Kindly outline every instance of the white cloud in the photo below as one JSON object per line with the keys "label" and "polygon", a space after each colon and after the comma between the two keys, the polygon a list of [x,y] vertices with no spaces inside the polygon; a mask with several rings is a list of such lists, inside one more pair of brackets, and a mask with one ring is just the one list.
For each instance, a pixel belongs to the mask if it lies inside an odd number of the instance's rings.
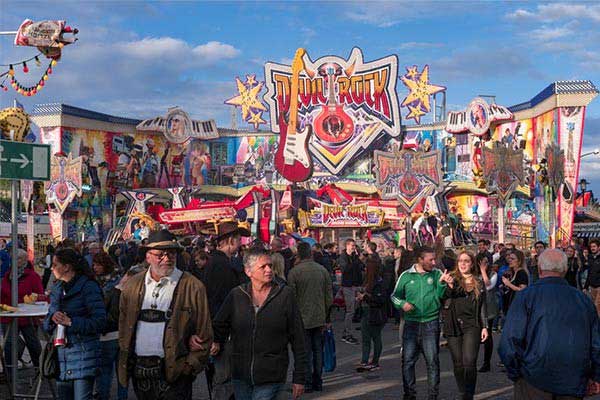
{"label": "white cloud", "polygon": [[527,33],[525,33],[530,39],[545,42],[545,41],[557,39],[572,35],[574,33],[571,29],[564,27],[550,28],[552,27],[544,27],[535,29]]}
{"label": "white cloud", "polygon": [[513,12],[507,14],[506,17],[513,20],[535,20],[547,22],[551,22],[566,19],[590,19],[600,23],[600,4],[553,3],[537,5],[536,9],[532,11],[522,9],[518,9]]}
{"label": "white cloud", "polygon": [[231,45],[223,43],[216,41],[213,41],[197,46],[193,49],[193,54],[204,58],[204,61],[211,64],[217,61],[225,59],[231,59],[236,57],[240,54],[240,50],[237,49]]}
{"label": "white cloud", "polygon": [[453,3],[447,2],[441,7],[439,2],[419,2],[417,6],[411,6],[409,3],[401,1],[372,1],[361,3],[357,2],[349,3],[343,16],[353,21],[377,26],[381,28],[385,28],[397,25],[409,19],[422,18],[430,18],[441,15],[449,15],[466,9],[470,9],[472,2],[457,2]]}

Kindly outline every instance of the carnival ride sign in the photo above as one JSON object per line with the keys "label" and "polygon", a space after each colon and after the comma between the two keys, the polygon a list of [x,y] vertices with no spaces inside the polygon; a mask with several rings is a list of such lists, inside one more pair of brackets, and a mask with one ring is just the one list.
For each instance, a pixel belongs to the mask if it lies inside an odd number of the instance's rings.
{"label": "carnival ride sign", "polygon": [[169,224],[173,224],[189,222],[202,222],[212,220],[235,218],[237,210],[232,206],[223,206],[220,204],[216,204],[212,207],[206,206],[202,208],[190,209],[179,209],[167,210],[159,213],[159,217],[163,223]]}
{"label": "carnival ride sign", "polygon": [[170,143],[181,144],[186,142],[191,139],[213,139],[219,137],[216,122],[212,120],[201,121],[197,120],[192,120],[186,112],[179,107],[169,108],[166,117],[156,117],[152,119],[145,120],[136,126],[136,129],[140,131],[154,131],[162,132],[165,137]]}
{"label": "carnival ride sign", "polygon": [[287,134],[288,126],[287,117],[291,104],[298,104],[298,131],[306,132],[308,127],[310,156],[315,157],[331,174],[337,174],[376,140],[386,134],[395,137],[401,135],[401,119],[396,91],[398,64],[397,57],[393,55],[369,62],[364,62],[362,51],[355,47],[347,59],[334,56],[325,56],[314,61],[306,54],[302,55],[303,69],[299,76],[298,102],[291,98],[292,80],[292,67],[271,62],[265,63],[265,76],[267,91],[264,98],[269,107],[272,132]]}
{"label": "carnival ride sign", "polygon": [[515,150],[504,146],[499,142],[494,142],[493,148],[483,147],[482,152],[482,161],[483,179],[487,182],[487,186],[490,191],[496,190],[500,202],[505,203],[514,191],[518,185],[523,184],[525,179],[523,165],[523,149]]}
{"label": "carnival ride sign", "polygon": [[50,181],[46,183],[46,203],[53,204],[61,215],[76,196],[82,196],[82,157],[72,158],[70,153],[68,157],[56,155],[52,157],[51,164]]}
{"label": "carnival ride sign", "polygon": [[466,110],[462,111],[453,111],[449,112],[446,124],[446,131],[452,133],[458,133],[469,132],[476,136],[483,136],[489,129],[492,122],[510,120],[513,118],[513,113],[505,107],[495,104],[489,104],[482,98],[476,98],[471,101]]}
{"label": "carnival ride sign", "polygon": [[393,153],[376,150],[374,153],[376,182],[381,191],[381,199],[398,199],[402,208],[406,212],[411,212],[422,199],[430,195],[436,190],[441,190],[443,183],[443,175],[441,163],[441,154],[439,150],[429,152],[408,150],[403,150]]}
{"label": "carnival ride sign", "polygon": [[362,228],[379,227],[383,225],[385,215],[383,211],[373,207],[369,207],[368,204],[348,205],[334,205],[321,203],[321,206],[308,212],[300,209],[298,215],[300,222],[301,228]]}

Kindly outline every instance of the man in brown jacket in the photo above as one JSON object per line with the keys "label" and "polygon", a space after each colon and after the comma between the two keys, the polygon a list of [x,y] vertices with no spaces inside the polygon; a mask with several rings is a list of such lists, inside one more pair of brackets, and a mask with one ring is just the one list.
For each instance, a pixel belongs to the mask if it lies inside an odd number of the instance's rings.
{"label": "man in brown jacket", "polygon": [[188,273],[176,268],[177,253],[182,249],[173,234],[166,230],[161,230],[150,234],[146,249],[146,260],[150,266],[148,270],[131,278],[122,292],[120,301],[119,340],[120,351],[118,372],[120,384],[127,386],[130,376],[138,399],[150,400],[157,399],[172,399],[183,400],[192,398],[192,384],[197,374],[203,371],[206,365],[213,335],[205,287],[201,282]]}

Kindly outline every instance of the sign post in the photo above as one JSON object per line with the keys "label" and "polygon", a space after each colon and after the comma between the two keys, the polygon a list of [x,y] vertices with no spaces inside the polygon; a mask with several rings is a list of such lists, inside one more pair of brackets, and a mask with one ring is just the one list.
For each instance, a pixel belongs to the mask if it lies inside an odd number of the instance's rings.
{"label": "sign post", "polygon": [[[12,256],[11,269],[11,302],[13,307],[18,307],[18,268],[17,264],[18,238],[18,224],[20,217],[19,186],[21,180],[50,180],[50,146],[46,145],[0,140],[0,179],[12,179],[11,190],[12,245],[11,252]],[[17,355],[18,319],[14,318],[12,322],[11,339],[11,366],[10,373],[11,385],[14,395],[17,385]]]}

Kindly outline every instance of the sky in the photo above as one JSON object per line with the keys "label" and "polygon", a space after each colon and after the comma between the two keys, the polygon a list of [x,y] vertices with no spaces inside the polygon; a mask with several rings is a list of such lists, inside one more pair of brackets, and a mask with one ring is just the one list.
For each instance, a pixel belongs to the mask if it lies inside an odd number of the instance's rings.
{"label": "sky", "polygon": [[[79,29],[78,42],[63,49],[63,55],[44,89],[34,97],[26,98],[12,91],[0,92],[0,107],[10,106],[15,97],[29,110],[37,103],[58,102],[114,115],[143,119],[165,114],[168,107],[180,106],[196,119],[214,118],[219,126],[230,127],[231,108],[222,102],[236,94],[235,77],[253,73],[264,81],[264,64],[268,61],[289,63],[297,47],[304,47],[313,60],[326,55],[348,56],[353,47],[361,47],[366,62],[392,54],[398,55],[400,73],[407,65],[430,66],[430,83],[447,86],[447,110],[463,109],[477,95],[495,95],[497,104],[509,106],[529,100],[551,83],[558,80],[589,79],[600,87],[600,4],[592,2],[402,2],[324,2],[126,1],[26,1],[0,0],[0,31],[16,30],[23,20],[66,19],[68,24]],[[600,97],[587,108],[583,153],[600,147]],[[0,35],[0,65],[28,58],[36,54],[35,48],[13,46],[13,37]],[[600,154],[583,158],[581,176],[592,182],[589,186],[600,198]],[[29,64],[31,71],[26,76],[17,66],[16,73],[19,80],[37,79],[43,71]],[[407,90],[398,82],[398,97],[404,99]]]}

